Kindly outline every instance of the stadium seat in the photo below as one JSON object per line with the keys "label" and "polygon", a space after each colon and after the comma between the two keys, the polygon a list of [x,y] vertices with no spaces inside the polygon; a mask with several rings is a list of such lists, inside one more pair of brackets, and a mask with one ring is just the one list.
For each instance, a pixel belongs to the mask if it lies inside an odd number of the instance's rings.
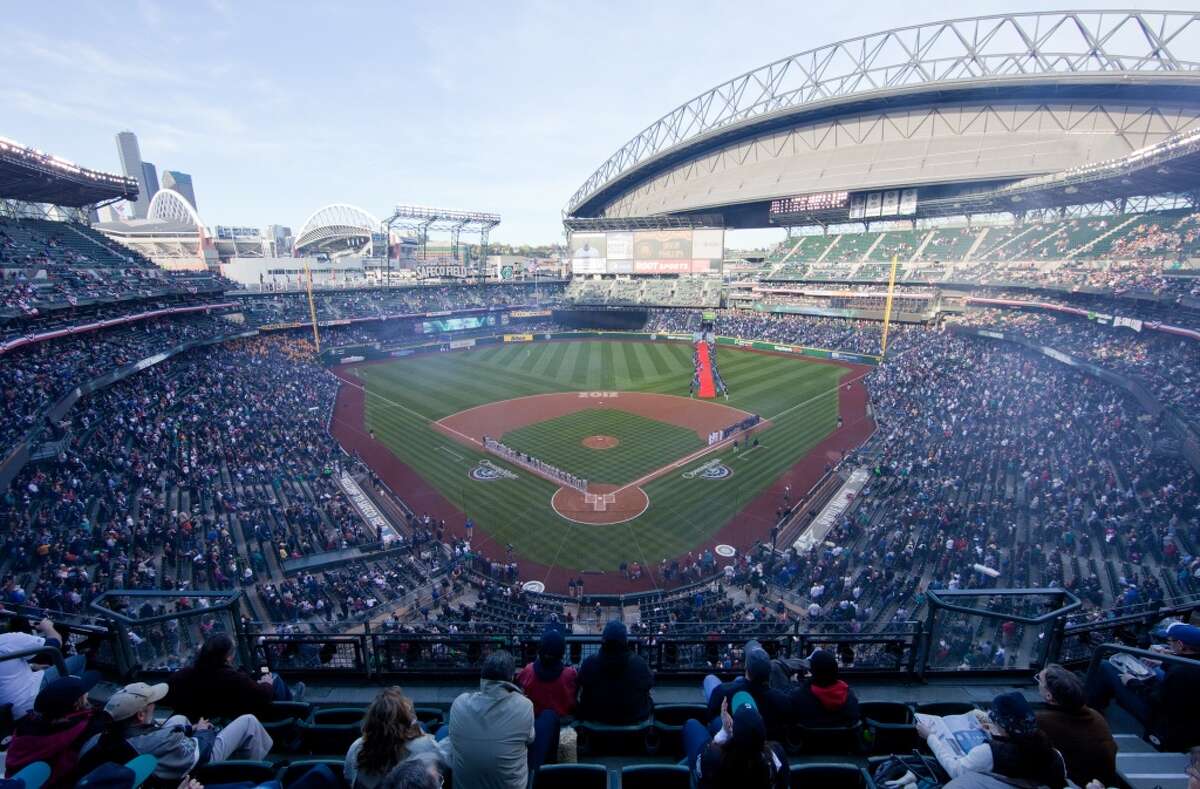
{"label": "stadium seat", "polygon": [[685,766],[679,765],[635,765],[622,767],[620,777],[620,783],[621,789],[689,789],[691,778],[689,769]]}
{"label": "stadium seat", "polygon": [[344,781],[344,759],[302,759],[290,763],[280,769],[276,778],[285,789],[315,766],[324,765],[328,767],[339,781]]}
{"label": "stadium seat", "polygon": [[422,706],[417,706],[414,708],[418,720],[426,731],[432,733],[446,720],[446,711],[440,707]]}
{"label": "stadium seat", "polygon": [[840,763],[809,763],[790,766],[790,788],[797,789],[872,789],[876,786],[865,770],[857,765]]}
{"label": "stadium seat", "polygon": [[862,702],[859,708],[867,730],[867,740],[871,753],[876,754],[907,753],[919,745],[912,708],[905,704],[897,702]]}
{"label": "stadium seat", "polygon": [[361,733],[361,723],[366,709],[343,707],[314,710],[309,721],[299,720],[297,724],[301,751],[310,754],[336,754],[345,753]]}
{"label": "stadium seat", "polygon": [[652,718],[638,723],[627,725],[612,725],[586,721],[577,721],[575,727],[578,737],[579,753],[653,753],[658,743]]}
{"label": "stadium seat", "polygon": [[289,751],[295,746],[298,734],[297,727],[297,721],[309,719],[311,712],[311,705],[305,702],[288,702],[274,701],[270,706],[259,718],[260,722],[273,740],[273,751]]}
{"label": "stadium seat", "polygon": [[814,727],[795,725],[789,728],[786,737],[786,744],[789,752],[815,754],[840,754],[851,755],[860,753],[864,750],[863,725],[860,721],[848,726]]}
{"label": "stadium seat", "polygon": [[536,771],[532,789],[608,789],[608,772],[605,766],[597,764],[561,764],[559,765],[544,765]]}
{"label": "stadium seat", "polygon": [[935,702],[916,705],[915,710],[916,713],[940,716],[948,716],[968,713],[977,709],[976,705],[968,702]]}
{"label": "stadium seat", "polygon": [[197,767],[191,771],[191,777],[206,785],[250,782],[256,784],[273,780],[276,776],[276,770],[270,762],[250,760],[228,760],[219,762],[214,762]]}
{"label": "stadium seat", "polygon": [[684,724],[689,718],[704,722],[708,719],[707,705],[679,703],[656,705],[653,714],[653,733],[657,752],[667,750],[677,753],[681,752],[681,733]]}

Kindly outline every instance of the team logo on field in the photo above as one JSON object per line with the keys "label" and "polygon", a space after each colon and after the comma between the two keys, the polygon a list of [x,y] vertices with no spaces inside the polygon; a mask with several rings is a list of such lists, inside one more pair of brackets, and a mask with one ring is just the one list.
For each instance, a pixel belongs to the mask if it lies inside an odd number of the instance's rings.
{"label": "team logo on field", "polygon": [[696,468],[682,474],[683,479],[693,479],[698,478],[706,480],[719,480],[727,478],[731,476],[733,471],[723,464],[720,458],[715,458]]}
{"label": "team logo on field", "polygon": [[484,459],[479,461],[478,465],[472,468],[469,473],[470,478],[476,481],[483,482],[491,482],[500,481],[506,479],[517,479],[517,475]]}

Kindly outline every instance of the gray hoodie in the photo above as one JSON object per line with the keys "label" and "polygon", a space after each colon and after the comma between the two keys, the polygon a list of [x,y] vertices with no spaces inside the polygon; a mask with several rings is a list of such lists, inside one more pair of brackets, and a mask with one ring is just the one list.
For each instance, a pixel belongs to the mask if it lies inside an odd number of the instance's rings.
{"label": "gray hoodie", "polygon": [[455,786],[464,789],[526,789],[528,778],[527,748],[534,738],[534,722],[533,705],[523,694],[518,686],[510,682],[481,679],[479,692],[463,693],[453,701],[449,716],[449,736],[440,744],[444,761],[452,768]]}

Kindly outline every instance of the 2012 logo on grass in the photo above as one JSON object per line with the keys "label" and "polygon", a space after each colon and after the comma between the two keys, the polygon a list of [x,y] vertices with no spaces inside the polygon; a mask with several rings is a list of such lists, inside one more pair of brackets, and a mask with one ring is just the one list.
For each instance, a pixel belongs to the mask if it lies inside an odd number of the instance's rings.
{"label": "2012 logo on grass", "polygon": [[483,482],[491,482],[500,481],[506,479],[517,479],[518,475],[494,464],[485,459],[479,461],[478,465],[472,468],[469,473],[470,478],[476,481]]}

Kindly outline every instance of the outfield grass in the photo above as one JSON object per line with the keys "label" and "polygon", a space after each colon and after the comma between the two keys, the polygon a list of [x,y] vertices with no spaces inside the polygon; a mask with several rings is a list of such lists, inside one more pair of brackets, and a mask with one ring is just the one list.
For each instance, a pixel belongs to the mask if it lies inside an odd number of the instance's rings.
{"label": "outfield grass", "polygon": [[[719,453],[735,474],[724,481],[686,480],[676,471],[645,486],[652,503],[645,514],[625,524],[591,527],[562,520],[548,505],[557,486],[515,468],[521,479],[486,483],[472,482],[468,471],[485,455],[453,441],[429,426],[429,422],[477,405],[527,395],[551,392],[604,390],[652,392],[686,397],[692,370],[692,347],[685,343],[590,341],[494,345],[462,352],[415,356],[358,369],[366,385],[366,425],[400,458],[477,522],[476,537],[514,546],[518,554],[541,563],[581,569],[610,570],[627,561],[650,563],[686,553],[730,520],[732,515],[837,426],[837,384],[846,368],[720,347],[718,356],[721,373],[730,390],[728,405],[772,419],[775,425],[759,435],[762,446],[741,458],[726,450]],[[583,450],[601,456],[618,450]],[[564,461],[564,468],[588,476]]]}
{"label": "outfield grass", "polygon": [[[618,410],[594,408],[551,419],[509,432],[502,437],[503,443],[593,482],[620,485],[638,478],[706,446],[695,431]],[[582,443],[583,439],[595,435],[607,435],[618,439],[618,446],[601,450],[586,448]]]}

